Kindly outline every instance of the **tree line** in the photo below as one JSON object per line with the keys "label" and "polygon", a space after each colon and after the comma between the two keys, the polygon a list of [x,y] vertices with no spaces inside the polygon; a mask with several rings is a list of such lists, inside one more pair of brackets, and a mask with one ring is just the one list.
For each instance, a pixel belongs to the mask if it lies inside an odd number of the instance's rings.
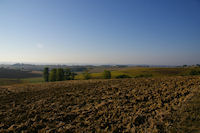
{"label": "tree line", "polygon": [[62,68],[54,68],[50,70],[49,69],[47,66],[46,69],[45,67],[43,72],[44,80],[46,82],[52,81],[50,82],[59,81],[70,80],[74,80],[74,78],[76,74],[77,73],[72,72],[69,68],[64,69]]}

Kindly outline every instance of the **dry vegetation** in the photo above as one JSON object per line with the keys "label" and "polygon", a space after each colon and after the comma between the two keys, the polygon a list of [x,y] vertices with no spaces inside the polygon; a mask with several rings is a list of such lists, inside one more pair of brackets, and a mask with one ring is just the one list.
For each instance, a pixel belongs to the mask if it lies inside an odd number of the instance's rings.
{"label": "dry vegetation", "polygon": [[[23,130],[30,132],[38,131],[45,132],[97,132],[168,132],[183,132],[200,131],[198,125],[200,113],[199,101],[192,99],[194,97],[199,99],[200,77],[185,77],[148,78],[133,79],[107,80],[70,81],[38,84],[34,84],[5,87],[0,88],[0,132],[14,131],[18,132]],[[196,104],[191,105],[189,101],[192,101]],[[198,104],[198,109],[193,106]],[[191,110],[191,106],[196,110]],[[189,122],[190,126],[186,124]]]}

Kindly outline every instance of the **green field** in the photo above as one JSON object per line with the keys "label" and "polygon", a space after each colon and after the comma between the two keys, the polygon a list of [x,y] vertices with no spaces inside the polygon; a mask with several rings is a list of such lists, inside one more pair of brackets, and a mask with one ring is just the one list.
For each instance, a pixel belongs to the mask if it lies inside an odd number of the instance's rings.
{"label": "green field", "polygon": [[9,85],[19,84],[32,83],[39,83],[44,82],[43,78],[41,77],[37,77],[35,78],[30,78],[16,79],[1,78],[0,79],[0,86]]}
{"label": "green field", "polygon": [[17,79],[13,79],[1,78],[0,81],[0,86],[5,85],[10,85],[17,84],[21,84],[23,82],[21,80]]}
{"label": "green field", "polygon": [[[198,67],[197,67],[177,68],[160,68],[154,67],[156,68],[140,67],[128,67],[126,68],[117,69],[111,70],[113,69],[107,69],[111,71],[112,78],[115,78],[120,75],[127,75],[133,78],[142,77],[158,77],[175,76],[186,76],[191,75],[191,70],[200,71],[200,68]],[[103,68],[102,70],[98,70],[100,71],[98,72],[93,73],[93,70],[91,70],[91,78],[94,79],[102,79],[103,77]],[[81,74],[80,74],[76,76],[76,79],[84,79],[83,75]]]}
{"label": "green field", "polygon": [[22,82],[25,83],[39,83],[44,82],[44,81],[43,77],[38,77],[36,78],[28,78],[22,79]]}

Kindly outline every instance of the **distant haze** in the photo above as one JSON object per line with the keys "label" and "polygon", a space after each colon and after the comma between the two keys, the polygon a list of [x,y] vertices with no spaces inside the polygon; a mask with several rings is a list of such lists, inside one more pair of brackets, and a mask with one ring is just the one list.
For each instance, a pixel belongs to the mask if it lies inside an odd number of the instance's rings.
{"label": "distant haze", "polygon": [[160,65],[167,65],[200,64],[200,0],[168,0],[164,1],[158,0],[47,0],[0,0],[0,62],[28,63],[57,64],[137,64]]}

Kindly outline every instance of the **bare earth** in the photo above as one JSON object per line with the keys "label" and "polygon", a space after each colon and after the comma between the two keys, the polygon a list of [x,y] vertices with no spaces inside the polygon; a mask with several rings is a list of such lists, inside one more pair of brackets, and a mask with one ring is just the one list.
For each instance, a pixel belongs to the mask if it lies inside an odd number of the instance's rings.
{"label": "bare earth", "polygon": [[[193,120],[189,121],[192,127],[186,130],[187,126],[181,127],[190,115],[188,117],[187,103],[195,96],[199,95],[200,85],[200,77],[169,77],[165,78],[151,78],[108,80],[69,81],[52,83],[34,84],[5,87],[0,87],[0,132],[7,132],[11,131],[18,132],[23,130],[25,132],[182,132],[186,131],[191,132],[198,132],[200,129],[198,125],[192,124]],[[194,114],[194,119],[198,124],[200,118],[200,114]]]}

